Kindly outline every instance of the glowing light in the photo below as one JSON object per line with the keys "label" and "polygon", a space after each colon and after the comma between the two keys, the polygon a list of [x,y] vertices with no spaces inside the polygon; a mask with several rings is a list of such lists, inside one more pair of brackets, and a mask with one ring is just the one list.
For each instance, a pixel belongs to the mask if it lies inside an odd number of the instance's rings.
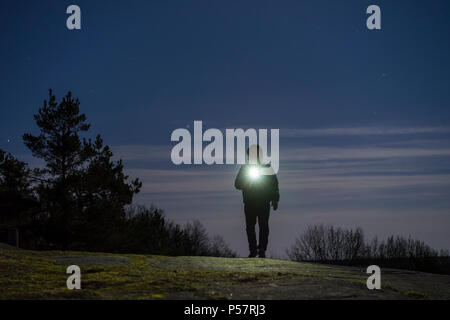
{"label": "glowing light", "polygon": [[255,180],[259,178],[260,176],[260,172],[259,168],[255,167],[251,167],[253,168],[250,168],[249,173],[250,178]]}

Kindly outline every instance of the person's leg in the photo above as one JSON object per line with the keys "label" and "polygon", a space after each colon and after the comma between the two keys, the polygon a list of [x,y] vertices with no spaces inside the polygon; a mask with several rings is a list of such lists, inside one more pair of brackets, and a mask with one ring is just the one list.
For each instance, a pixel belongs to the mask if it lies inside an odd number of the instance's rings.
{"label": "person's leg", "polygon": [[257,244],[255,228],[256,222],[256,214],[255,209],[248,205],[245,205],[244,208],[246,220],[246,231],[249,245],[249,249],[250,253],[249,257],[253,257],[256,256],[257,252]]}
{"label": "person's leg", "polygon": [[267,248],[268,243],[269,229],[270,203],[266,206],[262,206],[259,210],[258,214],[259,236],[259,247],[258,245],[259,253],[259,257],[265,257],[265,252]]}

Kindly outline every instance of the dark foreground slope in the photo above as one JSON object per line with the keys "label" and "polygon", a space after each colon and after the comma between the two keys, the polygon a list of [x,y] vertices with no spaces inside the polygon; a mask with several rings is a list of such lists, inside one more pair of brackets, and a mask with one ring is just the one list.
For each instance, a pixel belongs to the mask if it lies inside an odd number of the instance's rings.
{"label": "dark foreground slope", "polygon": [[[360,268],[320,265],[271,259],[192,257],[171,257],[144,255],[121,255],[111,254],[49,251],[45,252],[18,250],[5,246],[0,246],[0,299],[245,299],[450,299],[450,276],[430,274],[418,272],[389,269],[382,269],[382,290],[368,290],[366,286],[367,273]],[[68,290],[66,286],[66,267],[73,264],[79,265],[81,269],[81,290]]]}

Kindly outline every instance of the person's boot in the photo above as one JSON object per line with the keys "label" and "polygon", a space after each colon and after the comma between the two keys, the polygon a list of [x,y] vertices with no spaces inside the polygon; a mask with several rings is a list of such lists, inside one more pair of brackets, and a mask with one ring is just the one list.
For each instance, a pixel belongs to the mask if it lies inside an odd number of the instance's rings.
{"label": "person's boot", "polygon": [[265,258],[266,257],[265,252],[265,251],[260,250],[258,256],[261,258]]}
{"label": "person's boot", "polygon": [[255,252],[250,252],[249,256],[247,257],[252,258],[253,258],[257,256],[257,253]]}

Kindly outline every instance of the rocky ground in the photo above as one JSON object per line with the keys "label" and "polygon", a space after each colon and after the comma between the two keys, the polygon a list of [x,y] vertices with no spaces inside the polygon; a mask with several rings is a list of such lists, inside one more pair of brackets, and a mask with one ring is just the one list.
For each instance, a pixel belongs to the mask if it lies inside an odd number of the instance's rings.
{"label": "rocky ground", "polygon": [[[283,299],[450,299],[450,276],[391,269],[382,269],[382,290],[368,290],[366,286],[367,275],[364,268],[346,267],[294,262],[274,259],[243,258],[182,257],[74,252],[16,250],[5,245],[0,245],[0,299]],[[66,268],[73,264],[81,267],[81,290],[68,290],[66,286],[67,277]]]}

